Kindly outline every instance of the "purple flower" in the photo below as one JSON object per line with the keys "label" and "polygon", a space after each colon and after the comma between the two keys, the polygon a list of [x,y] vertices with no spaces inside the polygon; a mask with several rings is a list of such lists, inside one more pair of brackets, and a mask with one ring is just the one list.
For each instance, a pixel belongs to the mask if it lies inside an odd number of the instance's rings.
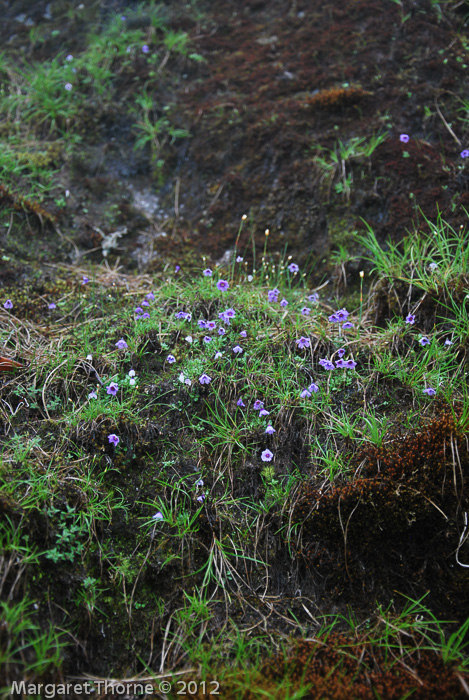
{"label": "purple flower", "polygon": [[48,309],[51,310],[57,309],[56,308],[56,304],[53,302],[52,302],[48,305]]}
{"label": "purple flower", "polygon": [[243,261],[243,257],[239,256],[237,256],[236,261],[238,263],[244,262]]}
{"label": "purple flower", "polygon": [[278,290],[274,289],[275,290],[269,290],[268,293],[268,300],[270,303],[274,303],[277,302],[278,298],[278,294],[279,294]]}
{"label": "purple flower", "polygon": [[354,324],[348,321],[344,323],[343,322],[342,328],[343,330],[347,330],[350,329],[354,327]]}
{"label": "purple flower", "polygon": [[274,455],[273,454],[270,450],[267,449],[262,452],[261,457],[262,461],[266,462],[270,462],[272,459]]}
{"label": "purple flower", "polygon": [[128,345],[125,340],[121,338],[120,340],[116,342],[115,346],[120,350],[123,350],[128,348]]}
{"label": "purple flower", "polygon": [[258,400],[257,399],[254,403],[253,408],[255,410],[261,410],[263,407],[264,409],[264,404],[262,401]]}
{"label": "purple flower", "polygon": [[308,296],[308,300],[312,303],[317,303],[319,299],[319,294],[316,292],[315,292]]}
{"label": "purple flower", "polygon": [[147,53],[149,52],[149,46],[147,45],[143,45],[142,48],[142,52],[146,54]]}
{"label": "purple flower", "polygon": [[223,292],[228,290],[229,288],[229,283],[225,280],[219,280],[219,281],[216,286],[217,286],[217,289]]}
{"label": "purple flower", "polygon": [[225,334],[226,332],[224,328],[220,327],[218,330],[218,334],[221,336]]}
{"label": "purple flower", "polygon": [[135,308],[134,313],[137,314],[141,314],[143,313],[143,309],[139,306]]}
{"label": "purple flower", "polygon": [[205,320],[201,319],[198,322],[198,324],[199,328],[204,329],[207,327],[207,322]]}
{"label": "purple flower", "polygon": [[339,348],[337,352],[339,358],[342,358],[346,352],[344,348]]}
{"label": "purple flower", "polygon": [[149,306],[149,302],[146,299],[141,302],[141,305],[147,307]]}
{"label": "purple flower", "polygon": [[335,314],[338,320],[338,322],[342,323],[342,322],[346,321],[349,315],[349,313],[346,309],[342,309],[338,311]]}
{"label": "purple flower", "polygon": [[150,314],[147,312],[146,312],[142,314],[140,318],[143,319],[148,319],[150,318]]}
{"label": "purple flower", "polygon": [[345,362],[345,367],[351,369],[355,368],[357,364],[354,360],[350,359],[346,361]]}
{"label": "purple flower", "polygon": [[324,369],[329,370],[333,370],[336,368],[335,367],[334,363],[327,359],[321,359],[319,362],[319,363]]}
{"label": "purple flower", "polygon": [[203,384],[208,384],[211,382],[211,378],[205,373],[203,373],[199,378],[199,380],[200,384],[205,385]]}
{"label": "purple flower", "polygon": [[97,399],[98,397],[96,392],[95,391],[91,391],[88,395],[88,398],[91,399]]}
{"label": "purple flower", "polygon": [[269,415],[270,411],[269,413],[265,408],[262,408],[259,413],[259,417],[264,417],[268,415]]}
{"label": "purple flower", "polygon": [[298,349],[302,349],[310,347],[310,339],[306,337],[301,336],[300,338],[296,340],[296,343],[298,347]]}
{"label": "purple flower", "polygon": [[422,347],[430,344],[430,340],[425,336],[419,340],[419,343]]}
{"label": "purple flower", "polygon": [[156,512],[152,517],[152,519],[156,521],[160,521],[164,520],[164,515],[160,512]]}
{"label": "purple flower", "polygon": [[120,439],[117,435],[113,434],[109,434],[108,437],[109,443],[114,445],[115,446],[119,445]]}
{"label": "purple flower", "polygon": [[308,390],[309,391],[312,393],[314,392],[314,393],[318,392],[319,388],[318,385],[313,382],[309,385]]}
{"label": "purple flower", "polygon": [[214,358],[215,360],[221,358],[223,354],[222,352],[218,351],[217,353],[216,351]]}
{"label": "purple flower", "polygon": [[171,354],[167,356],[166,360],[169,364],[173,364],[176,360],[176,358]]}
{"label": "purple flower", "polygon": [[292,262],[289,266],[288,264],[288,270],[293,274],[299,272],[299,268],[297,264],[293,263]]}
{"label": "purple flower", "polygon": [[240,407],[245,407],[245,405],[241,397],[237,402],[237,405]]}
{"label": "purple flower", "polygon": [[436,390],[434,388],[430,387],[427,388],[422,391],[429,396],[433,396],[436,394]]}
{"label": "purple flower", "polygon": [[237,345],[234,348],[233,346],[233,351],[235,354],[239,354],[243,352],[243,348],[241,346]]}
{"label": "purple flower", "polygon": [[[187,313],[182,311],[175,313],[175,318],[178,319],[186,319],[187,317]],[[141,309],[141,312],[143,312],[143,309]]]}
{"label": "purple flower", "polygon": [[311,394],[309,390],[307,389],[303,389],[300,395],[300,397],[304,399],[306,398],[310,398],[311,396]]}
{"label": "purple flower", "polygon": [[206,324],[206,328],[211,331],[215,330],[216,328],[216,323],[213,321],[208,321]]}
{"label": "purple flower", "polygon": [[303,307],[301,310],[301,314],[304,315],[309,315],[311,310],[309,307]]}
{"label": "purple flower", "polygon": [[454,342],[449,339],[446,339],[444,345],[447,346],[451,346],[453,343]]}
{"label": "purple flower", "polygon": [[247,332],[244,330],[240,332],[240,337],[246,338],[247,336]]}
{"label": "purple flower", "polygon": [[146,296],[147,299],[151,301],[153,301],[155,298],[155,296],[153,292],[149,292]]}
{"label": "purple flower", "polygon": [[271,434],[275,433],[276,431],[273,427],[273,426],[269,424],[266,429],[265,432],[265,433],[270,435]]}
{"label": "purple flower", "polygon": [[89,282],[89,278],[87,276],[83,276],[82,279],[82,285],[87,284]]}
{"label": "purple flower", "polygon": [[178,273],[180,269],[181,269],[179,265],[176,265],[175,268],[175,273]]}
{"label": "purple flower", "polygon": [[203,273],[204,276],[208,277],[212,276],[213,272],[210,268],[208,268],[204,270]]}
{"label": "purple flower", "polygon": [[337,359],[339,360],[336,360],[335,364],[337,368],[346,368],[347,366],[346,361],[342,359]]}
{"label": "purple flower", "polygon": [[461,158],[464,158],[462,159],[469,157],[469,150],[465,149],[460,153]]}
{"label": "purple flower", "polygon": [[73,55],[69,54],[70,55],[67,55],[65,60],[68,61],[72,61],[73,59]]}
{"label": "purple flower", "polygon": [[72,85],[71,83],[67,83],[65,84],[65,88],[67,91],[71,91],[73,86]]}
{"label": "purple flower", "polygon": [[402,143],[408,143],[410,138],[409,135],[405,134],[401,134],[399,138]]}
{"label": "purple flower", "polygon": [[211,342],[212,340],[213,339],[209,336],[204,336],[203,341],[207,344]]}
{"label": "purple flower", "polygon": [[13,308],[13,304],[11,300],[9,298],[3,305],[6,310],[12,309]]}
{"label": "purple flower", "polygon": [[231,308],[230,308],[220,314],[219,313],[219,317],[224,316],[224,318],[229,319],[231,319],[235,317],[236,316],[236,312]]}
{"label": "purple flower", "polygon": [[107,388],[107,394],[114,396],[116,396],[117,392],[119,388],[118,384],[114,382],[111,382],[109,386]]}
{"label": "purple flower", "polygon": [[285,299],[282,299],[280,303],[281,308],[282,307],[286,307],[287,306],[289,302]]}
{"label": "purple flower", "polygon": [[200,503],[203,503],[205,499],[206,495],[204,494],[200,494],[202,495],[197,496],[196,500]]}
{"label": "purple flower", "polygon": [[405,319],[406,324],[410,324],[411,325],[415,323],[415,319],[416,319],[415,315],[409,313],[407,317]]}

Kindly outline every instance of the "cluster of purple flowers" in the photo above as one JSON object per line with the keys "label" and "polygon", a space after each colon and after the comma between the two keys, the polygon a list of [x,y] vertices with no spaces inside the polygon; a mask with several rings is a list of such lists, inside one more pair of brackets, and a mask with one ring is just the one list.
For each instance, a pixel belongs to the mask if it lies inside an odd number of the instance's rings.
{"label": "cluster of purple flowers", "polygon": [[319,387],[316,383],[312,382],[309,386],[301,391],[300,396],[302,398],[311,398],[311,397],[313,393],[317,393],[319,391]]}
{"label": "cluster of purple flowers", "polygon": [[272,289],[274,290],[269,290],[268,293],[268,301],[271,303],[275,303],[278,301],[278,297],[281,291],[276,288]]}
{"label": "cluster of purple flowers", "polygon": [[181,320],[186,320],[190,322],[192,320],[192,316],[190,313],[182,311],[178,311],[180,312],[176,312],[175,317],[176,319]]}
{"label": "cluster of purple flowers", "polygon": [[342,329],[345,330],[353,328],[354,324],[348,321],[349,312],[345,309],[340,309],[327,318],[331,323],[335,323],[342,324]]}
{"label": "cluster of purple flowers", "polygon": [[352,369],[356,367],[357,363],[352,359],[345,360],[341,357],[334,362],[326,358],[319,360],[319,364],[326,370],[330,371],[339,368],[348,369]]}

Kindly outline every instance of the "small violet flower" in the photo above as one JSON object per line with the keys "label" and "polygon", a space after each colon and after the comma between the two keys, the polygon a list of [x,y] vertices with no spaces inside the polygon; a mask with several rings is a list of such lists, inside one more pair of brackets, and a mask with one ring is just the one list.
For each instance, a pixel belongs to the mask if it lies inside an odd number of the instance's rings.
{"label": "small violet flower", "polygon": [[247,336],[247,332],[244,330],[240,332],[240,337],[246,338]]}
{"label": "small violet flower", "polygon": [[265,432],[265,433],[270,435],[271,434],[275,433],[276,431],[273,427],[273,426],[269,424],[266,429]]}
{"label": "small violet flower", "polygon": [[48,309],[51,310],[57,309],[56,308],[56,304],[53,302],[52,302],[48,305]]}
{"label": "small violet flower", "polygon": [[430,340],[425,336],[419,340],[419,344],[423,347],[430,344]]}
{"label": "small violet flower", "polygon": [[89,278],[87,276],[83,276],[82,279],[82,285],[89,283]]}
{"label": "small violet flower", "polygon": [[255,410],[261,410],[263,407],[264,409],[264,404],[262,401],[258,400],[257,399],[254,403],[253,408]]}
{"label": "small violet flower", "polygon": [[95,391],[91,391],[88,395],[88,399],[97,399],[98,397],[96,392]]}
{"label": "small violet flower", "polygon": [[299,272],[299,268],[297,264],[293,263],[292,263],[288,265],[288,269],[290,273],[294,274],[298,272]]}
{"label": "small violet flower", "polygon": [[108,437],[109,443],[114,445],[115,446],[119,445],[120,439],[117,435],[113,434],[109,434]]}
{"label": "small violet flower", "polygon": [[408,143],[410,138],[409,135],[405,134],[401,134],[399,138],[401,143]]}
{"label": "small violet flower", "polygon": [[261,457],[262,461],[266,462],[271,461],[274,455],[273,454],[270,450],[267,449],[262,452]]}
{"label": "small violet flower", "polygon": [[311,310],[309,307],[303,307],[301,310],[301,314],[304,315],[309,315]]}
{"label": "small violet flower", "polygon": [[236,261],[238,263],[244,262],[243,261],[243,257],[241,256],[237,256]]}
{"label": "small violet flower", "polygon": [[422,391],[429,396],[433,396],[436,394],[436,390],[434,388],[430,387],[427,388]]}
{"label": "small violet flower", "polygon": [[309,390],[312,394],[313,392],[315,393],[319,391],[319,389],[318,385],[313,382],[313,384],[312,382],[308,388],[308,392]]}
{"label": "small violet flower", "polygon": [[114,396],[116,396],[117,393],[119,388],[118,384],[114,382],[111,382],[109,386],[107,388],[107,394]]}
{"label": "small violet flower", "polygon": [[204,373],[200,376],[199,380],[200,384],[205,385],[209,384],[211,382],[211,378],[205,373]]}
{"label": "small violet flower", "polygon": [[115,346],[120,350],[123,350],[128,348],[128,345],[125,340],[121,338],[120,340],[116,342]]}
{"label": "small violet flower", "polygon": [[65,84],[65,88],[67,91],[71,91],[73,86],[72,85],[71,83],[67,83]]}
{"label": "small violet flower", "polygon": [[324,369],[329,370],[333,370],[336,368],[335,367],[334,363],[327,359],[323,359],[319,360],[319,363]]}
{"label": "small violet flower", "polygon": [[313,303],[317,303],[319,299],[319,294],[316,292],[313,293],[307,297],[310,302]]}
{"label": "small violet flower", "polygon": [[203,341],[207,344],[211,342],[212,340],[213,339],[209,336],[204,336]]}
{"label": "small violet flower", "polygon": [[469,156],[469,151],[468,149],[464,149],[460,154],[461,158],[468,158]]}
{"label": "small violet flower", "polygon": [[345,353],[345,349],[343,348],[339,348],[337,352],[337,353],[340,359],[341,358],[343,357]]}
{"label": "small violet flower", "polygon": [[300,338],[296,340],[296,343],[299,349],[302,349],[310,347],[310,339],[306,337],[301,336]]}
{"label": "small violet flower", "polygon": [[407,317],[405,319],[406,324],[410,324],[411,325],[415,323],[416,316],[412,314],[409,313]]}
{"label": "small violet flower", "polygon": [[205,320],[201,319],[198,322],[198,324],[199,328],[204,329],[206,329],[207,325],[207,322]]}
{"label": "small violet flower", "polygon": [[214,358],[215,360],[221,358],[223,354],[222,352],[218,351],[217,353],[216,351]]}
{"label": "small violet flower", "polygon": [[286,307],[287,306],[289,302],[285,299],[282,299],[280,302],[280,306],[282,307]]}
{"label": "small violet flower", "polygon": [[343,322],[342,328],[343,330],[347,330],[350,329],[354,327],[354,324],[348,321],[344,323]]}
{"label": "small violet flower", "polygon": [[206,329],[212,331],[216,329],[216,323],[213,321],[208,321],[206,324]]}
{"label": "small violet flower", "polygon": [[13,308],[13,304],[11,300],[9,298],[3,305],[6,310],[12,309]]}
{"label": "small violet flower", "polygon": [[169,364],[173,364],[176,360],[176,358],[171,354],[169,354],[166,359],[166,360]]}
{"label": "small violet flower", "polygon": [[241,397],[237,402],[237,405],[240,407],[245,407],[245,403],[243,401]]}
{"label": "small violet flower", "polygon": [[208,268],[204,270],[203,273],[204,276],[208,277],[212,276],[213,272],[210,268]]}
{"label": "small violet flower", "polygon": [[264,408],[262,408],[259,413],[259,417],[264,417],[268,415],[271,413]]}
{"label": "small violet flower", "polygon": [[235,354],[239,354],[243,352],[243,348],[241,346],[237,345],[234,348],[233,346],[233,351]]}
{"label": "small violet flower", "polygon": [[229,288],[229,283],[225,280],[219,280],[219,281],[216,286],[217,286],[217,289],[223,292],[228,290]]}
{"label": "small violet flower", "polygon": [[149,52],[149,46],[147,45],[143,45],[142,48],[142,52],[146,54],[147,53]]}
{"label": "small violet flower", "polygon": [[301,398],[306,399],[304,398],[309,398],[311,397],[311,393],[307,389],[303,389],[300,395]]}
{"label": "small violet flower", "polygon": [[164,517],[162,513],[160,512],[158,512],[152,516],[152,519],[156,521],[163,521],[164,519]]}

